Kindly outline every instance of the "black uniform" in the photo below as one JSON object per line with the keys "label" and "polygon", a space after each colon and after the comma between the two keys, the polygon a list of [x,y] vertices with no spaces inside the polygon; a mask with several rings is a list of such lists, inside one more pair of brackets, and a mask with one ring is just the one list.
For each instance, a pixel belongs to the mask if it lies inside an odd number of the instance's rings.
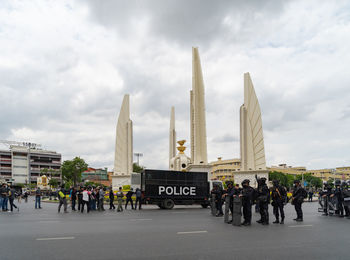
{"label": "black uniform", "polygon": [[78,202],[78,210],[79,212],[81,208],[83,203],[83,198],[82,200],[83,196],[83,189],[81,189],[77,192]]}
{"label": "black uniform", "polygon": [[127,209],[127,206],[129,202],[130,202],[132,210],[133,209],[134,209],[133,203],[132,196],[134,193],[134,192],[130,190],[130,191],[127,192],[126,197],[125,209]]}
{"label": "black uniform", "polygon": [[258,184],[257,193],[257,202],[259,205],[259,209],[261,217],[261,219],[256,222],[266,225],[269,224],[269,219],[268,206],[270,199],[270,192],[265,182],[266,181],[259,180]]}
{"label": "black uniform", "polygon": [[115,209],[114,202],[114,193],[112,189],[110,189],[109,196],[110,204],[110,208],[108,209],[112,210],[110,209]]}
{"label": "black uniform", "polygon": [[241,193],[242,197],[243,216],[244,220],[243,225],[249,225],[251,224],[252,214],[252,208],[254,197],[255,191],[252,187],[248,185],[244,185]]}
{"label": "black uniform", "polygon": [[276,185],[272,187],[271,195],[272,199],[273,212],[275,216],[276,220],[272,223],[279,223],[279,215],[281,215],[281,224],[285,223],[284,222],[285,217],[284,210],[284,203],[286,199],[286,191],[284,187],[279,185]]}
{"label": "black uniform", "polygon": [[299,221],[303,221],[303,217],[302,204],[304,200],[306,194],[307,194],[305,190],[299,185],[300,186],[298,186],[294,188],[292,196],[293,198],[292,202],[295,207],[296,212],[297,214],[297,218],[293,220]]}
{"label": "black uniform", "polygon": [[72,190],[71,196],[72,208],[73,211],[76,211],[75,207],[76,203],[76,200],[77,192],[75,188]]}
{"label": "black uniform", "polygon": [[345,216],[344,215],[344,209],[343,205],[344,201],[344,197],[343,190],[339,187],[341,186],[337,186],[334,192],[334,195],[337,199],[337,207],[336,214],[337,214],[341,217]]}

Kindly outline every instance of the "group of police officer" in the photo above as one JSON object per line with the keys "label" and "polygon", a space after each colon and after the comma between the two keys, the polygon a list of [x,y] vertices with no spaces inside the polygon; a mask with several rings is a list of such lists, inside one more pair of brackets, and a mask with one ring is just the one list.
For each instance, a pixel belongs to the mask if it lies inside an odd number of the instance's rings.
{"label": "group of police officer", "polygon": [[340,180],[336,180],[334,184],[335,184],[334,190],[331,185],[327,182],[324,186],[324,190],[320,194],[320,199],[319,201],[322,207],[323,215],[326,216],[331,215],[335,215],[341,217],[350,217],[350,180],[347,182],[341,182]]}
{"label": "group of police officer", "polygon": [[[223,216],[222,206],[223,198],[230,198],[225,200],[229,207],[232,214],[233,218],[238,215],[240,220],[241,210],[239,207],[239,212],[234,212],[233,207],[233,202],[238,196],[242,208],[244,221],[239,225],[249,226],[251,225],[252,215],[252,208],[253,204],[256,204],[256,209],[260,214],[261,218],[256,222],[263,225],[269,225],[269,216],[268,207],[270,200],[273,207],[273,211],[275,218],[274,224],[284,224],[285,215],[284,212],[284,207],[289,200],[286,189],[280,185],[278,180],[273,180],[273,188],[269,189],[266,183],[266,178],[257,178],[258,187],[255,189],[250,186],[250,180],[246,179],[241,183],[242,187],[241,189],[237,183],[234,187],[233,182],[227,182],[227,190],[221,190],[219,186],[215,185],[212,191],[211,191],[213,202],[215,202],[216,214],[217,217]],[[303,222],[303,217],[302,204],[307,195],[307,193],[301,185],[299,180],[295,180],[291,201],[295,208],[297,216],[294,220],[298,222]],[[232,221],[228,221],[227,223],[232,223]]]}

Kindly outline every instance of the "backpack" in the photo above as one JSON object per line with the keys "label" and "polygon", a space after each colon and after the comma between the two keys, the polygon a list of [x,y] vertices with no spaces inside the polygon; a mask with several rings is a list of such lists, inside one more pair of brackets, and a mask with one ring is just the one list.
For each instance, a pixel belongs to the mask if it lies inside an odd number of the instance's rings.
{"label": "backpack", "polygon": [[306,199],[308,195],[306,190],[304,189],[302,189],[302,195],[304,198],[305,199]]}

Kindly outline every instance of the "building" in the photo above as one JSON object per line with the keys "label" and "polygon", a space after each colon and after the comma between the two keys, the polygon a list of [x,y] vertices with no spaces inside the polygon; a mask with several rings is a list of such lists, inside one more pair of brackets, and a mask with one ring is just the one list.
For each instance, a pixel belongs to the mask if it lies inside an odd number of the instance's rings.
{"label": "building", "polygon": [[277,172],[281,172],[287,174],[297,175],[301,174],[306,173],[306,167],[300,166],[301,167],[297,167],[287,166],[287,164],[280,164],[277,166],[273,166],[266,168],[271,172],[275,171]]}
{"label": "building", "polygon": [[20,184],[37,183],[37,178],[44,174],[48,177],[56,179],[61,183],[61,154],[53,151],[49,151],[40,149],[17,145],[11,145],[9,150],[0,150],[0,175],[7,182],[14,184]]}
{"label": "building", "polygon": [[220,156],[217,161],[212,162],[208,163],[212,166],[211,171],[211,175],[212,179],[234,179],[234,174],[241,169],[241,160],[239,159],[231,159],[223,160]]}
{"label": "building", "polygon": [[102,184],[106,186],[111,186],[111,177],[112,173],[110,172],[108,172],[107,168],[101,169],[103,168],[94,169],[96,168],[89,167],[86,171],[82,172],[82,181],[86,182],[89,181]]}

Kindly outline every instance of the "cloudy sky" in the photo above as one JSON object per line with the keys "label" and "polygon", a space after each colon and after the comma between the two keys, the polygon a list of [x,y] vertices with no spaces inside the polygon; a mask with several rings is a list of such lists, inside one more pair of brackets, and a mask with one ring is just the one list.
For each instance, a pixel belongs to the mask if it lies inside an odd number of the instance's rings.
{"label": "cloudy sky", "polygon": [[191,46],[199,46],[206,93],[208,156],[211,161],[220,156],[224,158],[239,158],[239,107],[243,101],[243,72],[250,72],[262,110],[267,166],[282,163],[295,166],[305,166],[310,169],[350,165],[350,1],[259,1],[160,0],[154,1],[78,0],[0,0],[0,139],[37,142],[45,148],[61,152],[65,160],[81,155],[92,167],[113,167],[116,122],[124,93],[130,93],[131,115],[134,125],[134,152],[144,153],[141,163],[149,168],[166,168],[168,164],[168,138],[170,106],[176,107],[176,124],[178,139],[189,139],[189,92],[191,88]]}

